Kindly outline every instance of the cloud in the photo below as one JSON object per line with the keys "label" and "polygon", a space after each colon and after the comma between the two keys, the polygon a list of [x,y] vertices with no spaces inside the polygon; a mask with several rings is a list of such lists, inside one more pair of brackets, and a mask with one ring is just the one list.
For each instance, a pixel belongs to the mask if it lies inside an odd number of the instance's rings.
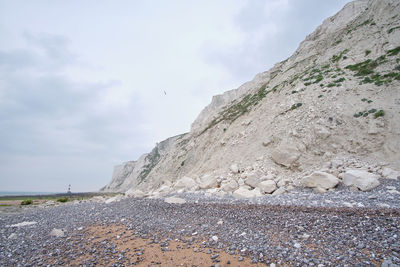
{"label": "cloud", "polygon": [[240,41],[230,44],[224,44],[217,46],[211,43],[206,46],[203,52],[205,60],[213,65],[217,65],[225,69],[230,73],[232,77],[239,77],[244,80],[248,80],[253,78],[255,74],[269,69],[276,63],[285,59],[293,53],[301,41],[319,25],[327,16],[331,16],[336,12],[348,1],[346,0],[339,1],[297,0],[256,0],[246,2],[246,4],[233,20],[240,33]]}
{"label": "cloud", "polygon": [[[13,179],[20,179],[30,172],[30,177],[40,186],[46,181],[57,179],[59,185],[62,180],[81,185],[80,190],[94,190],[107,183],[111,171],[116,159],[136,157],[146,149],[150,140],[143,134],[143,130],[135,126],[143,123],[142,108],[139,97],[130,92],[132,99],[124,99],[128,95],[118,93],[123,85],[121,81],[111,79],[104,81],[77,81],[67,75],[64,71],[75,60],[68,48],[66,38],[45,34],[35,35],[25,33],[24,36],[27,41],[27,48],[18,50],[0,51],[0,78],[1,82],[0,93],[0,156],[1,160],[0,171],[3,186],[21,186],[12,182]],[[92,189],[89,182],[81,183],[82,176],[90,176]],[[47,184],[55,184],[52,190],[58,191],[55,181]],[[67,166],[75,171],[65,171]],[[93,172],[89,175],[88,167]],[[23,168],[18,171],[18,165]],[[97,174],[101,179],[95,179]]]}

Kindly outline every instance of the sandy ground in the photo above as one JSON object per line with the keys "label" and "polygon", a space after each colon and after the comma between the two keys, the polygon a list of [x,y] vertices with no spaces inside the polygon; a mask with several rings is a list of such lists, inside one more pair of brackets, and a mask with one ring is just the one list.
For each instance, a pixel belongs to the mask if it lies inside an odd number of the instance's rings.
{"label": "sandy ground", "polygon": [[[76,252],[73,257],[67,256],[62,259],[67,266],[80,266],[85,264],[85,261],[95,258],[98,266],[110,266],[114,265],[129,266],[133,265],[138,266],[213,266],[217,264],[221,266],[267,266],[261,263],[253,264],[250,259],[239,255],[231,255],[220,249],[208,249],[199,239],[194,242],[190,242],[190,237],[172,240],[164,239],[160,237],[159,241],[154,242],[154,240],[136,237],[132,230],[128,230],[125,226],[116,224],[108,226],[94,225],[82,231],[87,238],[85,243],[78,246]],[[107,257],[108,252],[102,253],[110,246],[124,256],[122,261],[120,257],[111,256]],[[102,256],[96,258],[96,254],[80,253],[79,250],[83,251],[87,250],[92,252],[97,250]],[[45,261],[49,264],[56,264],[61,260],[50,257]],[[164,241],[167,240],[168,246]],[[210,254],[208,250],[212,250]]]}

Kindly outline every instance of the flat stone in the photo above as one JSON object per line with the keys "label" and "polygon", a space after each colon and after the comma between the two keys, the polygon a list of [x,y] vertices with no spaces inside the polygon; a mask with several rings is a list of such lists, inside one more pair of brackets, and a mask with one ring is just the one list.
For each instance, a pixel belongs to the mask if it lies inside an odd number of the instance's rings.
{"label": "flat stone", "polygon": [[339,182],[339,179],[335,176],[331,174],[324,172],[320,171],[316,171],[311,174],[311,175],[306,177],[301,180],[301,184],[305,187],[315,188],[328,189],[335,187]]}
{"label": "flat stone", "polygon": [[51,236],[58,237],[63,237],[64,235],[64,231],[61,229],[54,228],[50,233]]}
{"label": "flat stone", "polygon": [[176,197],[168,197],[164,199],[164,202],[172,204],[182,204],[186,203],[186,200],[182,198]]}

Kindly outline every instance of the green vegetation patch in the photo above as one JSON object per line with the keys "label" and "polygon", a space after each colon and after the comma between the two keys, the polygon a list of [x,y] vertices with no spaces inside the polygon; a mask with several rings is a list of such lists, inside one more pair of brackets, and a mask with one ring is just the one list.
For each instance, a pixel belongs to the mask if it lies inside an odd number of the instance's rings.
{"label": "green vegetation patch", "polygon": [[371,109],[367,111],[362,111],[354,114],[353,116],[356,118],[362,117],[366,117],[370,114],[374,114],[374,118],[377,118],[385,115],[385,112],[382,110],[376,111],[378,110],[374,108],[372,109]]}
{"label": "green vegetation patch", "polygon": [[345,54],[350,50],[346,49],[344,50],[338,54],[337,55],[333,55],[331,59],[332,62],[335,63],[339,61],[339,60],[343,58],[344,54]]}
{"label": "green vegetation patch", "polygon": [[389,34],[393,32],[397,29],[400,29],[400,26],[395,26],[397,27],[394,27],[388,30],[388,32]]}
{"label": "green vegetation patch", "polygon": [[381,64],[385,62],[385,57],[379,57],[378,59],[374,60],[369,59],[357,64],[351,65],[346,66],[345,68],[350,70],[356,72],[355,76],[365,76],[374,73],[374,69]]}
{"label": "green vegetation patch", "polygon": [[220,112],[218,117],[211,121],[209,125],[198,135],[200,135],[217,124],[223,121],[230,123],[232,123],[238,118],[249,111],[271,92],[275,92],[279,85],[277,85],[270,90],[267,90],[267,84],[262,85],[254,94],[248,94],[238,102],[231,105],[227,107],[222,111]]}
{"label": "green vegetation patch", "polygon": [[386,114],[385,113],[384,110],[380,110],[376,112],[375,111],[374,116],[375,118],[382,117]]}
{"label": "green vegetation patch", "polygon": [[143,168],[143,169],[139,175],[139,184],[143,182],[149,174],[153,168],[157,165],[160,160],[161,156],[159,153],[158,147],[156,146],[149,155],[146,156],[145,161],[148,162]]}
{"label": "green vegetation patch", "polygon": [[365,56],[368,56],[371,52],[371,50],[366,50],[365,52]]}
{"label": "green vegetation patch", "polygon": [[58,198],[57,201],[58,202],[59,202],[63,203],[68,202],[68,198],[66,197],[60,197],[62,198]]}
{"label": "green vegetation patch", "polygon": [[33,203],[32,199],[25,199],[27,200],[23,200],[21,203],[21,205],[29,205],[33,204]]}
{"label": "green vegetation patch", "polygon": [[400,50],[400,46],[399,46],[391,50],[389,50],[387,51],[387,55],[391,56],[395,56],[395,55],[399,54]]}
{"label": "green vegetation patch", "polygon": [[290,109],[293,110],[294,110],[302,106],[302,103],[296,103],[298,104],[293,104]]}

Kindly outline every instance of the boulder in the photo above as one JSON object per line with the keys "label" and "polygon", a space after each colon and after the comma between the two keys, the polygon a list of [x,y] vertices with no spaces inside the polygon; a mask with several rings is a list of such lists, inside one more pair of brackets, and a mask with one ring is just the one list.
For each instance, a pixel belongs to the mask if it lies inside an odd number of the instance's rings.
{"label": "boulder", "polygon": [[382,175],[384,178],[396,180],[400,177],[400,172],[387,167],[385,167],[382,171]]}
{"label": "boulder", "polygon": [[132,189],[129,189],[126,193],[125,191],[125,196],[130,197],[142,198],[145,197],[145,193],[143,191],[136,189],[130,188]]}
{"label": "boulder", "polygon": [[165,198],[164,200],[166,203],[175,204],[182,204],[186,203],[186,200],[182,198],[176,197],[167,197],[169,198]]}
{"label": "boulder", "polygon": [[273,196],[281,195],[285,193],[286,193],[286,189],[283,187],[281,187],[279,188],[272,193]]}
{"label": "boulder", "polygon": [[221,189],[226,192],[232,192],[236,190],[239,186],[237,182],[235,180],[231,179],[226,182],[225,182],[221,185]]}
{"label": "boulder", "polygon": [[54,228],[50,233],[51,236],[58,237],[63,237],[64,235],[64,233],[62,229],[58,229]]}
{"label": "boulder", "polygon": [[185,176],[180,179],[175,183],[174,188],[176,190],[180,190],[180,189],[192,191],[190,190],[196,190],[197,186],[196,182],[192,178],[188,177]]}
{"label": "boulder", "polygon": [[342,174],[343,183],[348,186],[354,186],[358,188],[363,191],[368,191],[376,187],[380,184],[379,179],[378,181],[379,176],[368,172],[364,170],[347,170],[346,172]]}
{"label": "boulder", "polygon": [[236,174],[239,173],[239,169],[237,164],[232,164],[230,167],[231,172]]}
{"label": "boulder", "polygon": [[267,180],[259,183],[258,186],[263,193],[269,194],[273,192],[277,189],[276,183],[272,180]]}
{"label": "boulder", "polygon": [[272,159],[275,163],[283,166],[289,168],[293,167],[296,163],[300,156],[300,153],[296,147],[291,145],[283,144],[272,151],[271,156]]}
{"label": "boulder", "polygon": [[248,173],[246,180],[245,179],[245,184],[246,184],[254,188],[257,187],[258,187],[258,185],[261,181],[261,176],[259,174],[255,173],[250,173],[249,175]]}
{"label": "boulder", "polygon": [[233,196],[237,198],[251,198],[258,197],[262,196],[260,189],[256,188],[252,190],[250,190],[247,188],[243,186],[242,186],[233,192]]}
{"label": "boulder", "polygon": [[339,179],[335,176],[326,172],[316,171],[311,174],[311,175],[304,178],[303,178],[301,182],[304,187],[325,189],[329,189],[334,187],[339,183]]}
{"label": "boulder", "polygon": [[217,177],[207,174],[205,175],[204,175],[198,180],[200,189],[204,189],[215,188],[217,185],[218,184]]}

